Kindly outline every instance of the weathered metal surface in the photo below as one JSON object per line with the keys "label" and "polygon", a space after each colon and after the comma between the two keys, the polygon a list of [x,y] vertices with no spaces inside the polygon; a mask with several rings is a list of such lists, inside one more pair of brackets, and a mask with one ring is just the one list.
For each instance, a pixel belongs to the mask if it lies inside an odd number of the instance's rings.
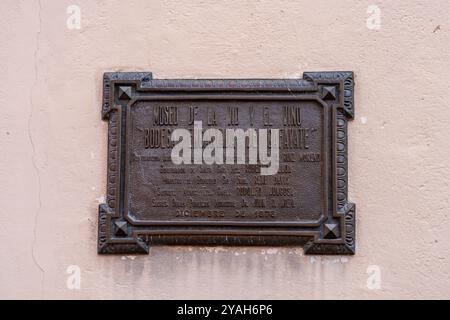
{"label": "weathered metal surface", "polygon": [[[353,254],[355,250],[355,206],[347,200],[347,120],[353,118],[353,72],[305,72],[303,79],[263,80],[153,80],[151,73],[105,73],[102,112],[103,119],[108,121],[107,201],[99,209],[99,253],[147,253],[150,244],[263,245],[303,245],[307,254]],[[229,128],[279,130],[279,166],[277,174],[264,176],[260,174],[260,165],[246,164],[174,164],[171,159],[171,151],[175,143],[170,140],[171,134],[178,128],[193,129],[195,121],[202,121],[203,130],[213,128],[225,133]]]}

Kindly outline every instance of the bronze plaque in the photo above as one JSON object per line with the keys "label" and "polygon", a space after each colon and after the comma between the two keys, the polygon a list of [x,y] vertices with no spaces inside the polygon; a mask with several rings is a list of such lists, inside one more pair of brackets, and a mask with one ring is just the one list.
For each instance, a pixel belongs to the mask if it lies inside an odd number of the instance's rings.
{"label": "bronze plaque", "polygon": [[353,72],[306,72],[303,79],[183,80],[153,80],[151,73],[131,72],[119,72],[104,74],[102,117],[108,121],[107,200],[99,208],[99,253],[147,253],[150,245],[168,244],[241,245],[303,245],[306,254],[355,254],[355,205],[347,200],[347,120],[354,116],[353,89]]}

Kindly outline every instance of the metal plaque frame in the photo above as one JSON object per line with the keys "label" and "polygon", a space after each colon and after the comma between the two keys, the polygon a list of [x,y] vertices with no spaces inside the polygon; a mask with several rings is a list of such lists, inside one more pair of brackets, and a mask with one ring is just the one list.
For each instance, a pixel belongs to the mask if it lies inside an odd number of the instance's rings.
{"label": "metal plaque frame", "polygon": [[[302,245],[306,254],[355,254],[355,205],[348,201],[348,144],[347,121],[354,118],[354,72],[305,72],[302,79],[212,79],[190,80],[153,79],[151,72],[109,72],[104,74],[103,91],[102,118],[108,122],[107,183],[106,203],[99,205],[98,242],[98,252],[102,254],[109,253],[148,253],[150,245],[166,244],[189,245]],[[129,158],[127,143],[130,128],[128,111],[136,101],[164,100],[173,101],[178,99],[200,100],[204,99],[213,100],[281,100],[285,101],[312,100],[321,104],[324,108],[324,128],[329,131],[331,142],[326,148],[324,163],[329,167],[323,177],[327,187],[324,199],[325,209],[320,220],[309,223],[263,222],[223,222],[199,223],[195,221],[180,222],[176,221],[157,222],[137,221],[128,215],[127,204],[128,194],[127,158]]]}

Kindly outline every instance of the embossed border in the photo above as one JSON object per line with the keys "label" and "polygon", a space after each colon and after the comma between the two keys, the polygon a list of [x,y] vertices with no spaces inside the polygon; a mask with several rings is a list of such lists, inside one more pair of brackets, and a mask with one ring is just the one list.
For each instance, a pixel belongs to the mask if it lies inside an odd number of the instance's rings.
{"label": "embossed border", "polygon": [[[109,72],[104,74],[103,91],[102,118],[108,122],[107,189],[106,203],[99,206],[98,253],[148,253],[150,244],[254,245],[302,245],[306,254],[355,254],[355,204],[348,202],[348,156],[347,121],[354,118],[354,79],[353,72],[305,72],[302,79],[250,79],[154,80],[150,72]],[[332,175],[333,179],[332,198],[332,210],[327,214],[328,218],[319,227],[311,228],[279,227],[214,227],[208,226],[151,228],[133,225],[125,219],[123,210],[124,182],[126,118],[126,106],[135,97],[144,93],[149,95],[198,94],[235,94],[255,96],[266,94],[287,95],[315,95],[332,109],[333,155]]]}

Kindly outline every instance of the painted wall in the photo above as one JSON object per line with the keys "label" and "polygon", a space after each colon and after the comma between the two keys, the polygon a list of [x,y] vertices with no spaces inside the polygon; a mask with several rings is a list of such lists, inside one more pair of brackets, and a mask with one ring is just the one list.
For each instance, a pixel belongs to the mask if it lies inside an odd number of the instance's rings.
{"label": "painted wall", "polygon": [[[450,109],[449,104],[450,2],[444,0],[312,1],[214,1],[202,0],[174,1],[2,0],[0,6],[0,178],[0,298],[450,298],[450,185]],[[104,200],[106,180],[106,123],[100,120],[102,75],[103,71],[133,71],[152,71],[155,78],[299,78],[303,71],[352,70],[356,73],[356,119],[349,124],[350,200],[357,204],[357,254],[353,257],[304,256],[301,248],[153,247],[148,256],[98,256],[96,252],[98,204]],[[81,10],[81,29],[68,29],[66,8],[76,4]],[[82,288],[71,290],[67,287],[69,265],[80,266]],[[369,5],[378,5],[382,24],[377,24],[377,10]],[[381,277],[381,287],[377,290],[377,275]]]}

